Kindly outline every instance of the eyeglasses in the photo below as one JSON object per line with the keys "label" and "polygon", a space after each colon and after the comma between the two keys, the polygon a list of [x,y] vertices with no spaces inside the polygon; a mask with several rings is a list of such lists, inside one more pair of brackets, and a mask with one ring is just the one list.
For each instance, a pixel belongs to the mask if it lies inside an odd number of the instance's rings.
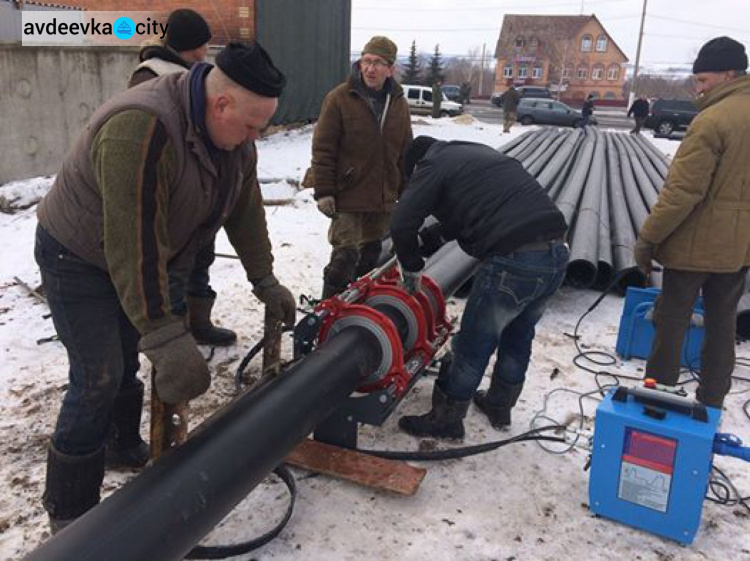
{"label": "eyeglasses", "polygon": [[363,67],[367,67],[371,66],[377,69],[383,68],[389,66],[387,62],[380,59],[360,59],[360,65]]}

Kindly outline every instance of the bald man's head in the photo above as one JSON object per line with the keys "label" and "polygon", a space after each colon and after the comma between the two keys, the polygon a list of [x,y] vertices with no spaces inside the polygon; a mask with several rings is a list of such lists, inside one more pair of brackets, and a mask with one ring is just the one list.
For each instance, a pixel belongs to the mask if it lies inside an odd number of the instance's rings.
{"label": "bald man's head", "polygon": [[261,132],[267,125],[276,110],[278,103],[277,98],[264,97],[246,89],[231,79],[219,67],[213,67],[206,78],[206,125],[210,139],[219,149],[231,151],[247,140],[254,140],[260,137]]}

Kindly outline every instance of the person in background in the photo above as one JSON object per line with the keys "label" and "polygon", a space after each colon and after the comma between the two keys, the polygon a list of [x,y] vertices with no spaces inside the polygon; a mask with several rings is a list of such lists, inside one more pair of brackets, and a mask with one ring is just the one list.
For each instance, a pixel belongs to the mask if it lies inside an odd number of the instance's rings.
{"label": "person in background", "polygon": [[746,73],[748,59],[744,45],[728,37],[718,37],[707,42],[700,50],[693,67],[698,112],[674,157],[661,193],[640,231],[635,248],[635,261],[646,274],[650,273],[653,259],[664,266],[662,291],[656,302],[653,317],[655,336],[644,375],[666,385],[675,385],[679,379],[682,345],[699,292],[703,295],[705,336],[701,357],[701,365],[696,398],[707,406],[721,408],[730,389],[735,360],[736,311],[738,302],[745,289],[745,280],[750,260],[750,112],[750,77]]}
{"label": "person in background", "polygon": [[635,123],[634,127],[630,132],[630,134],[639,134],[641,129],[644,125],[649,113],[650,107],[647,99],[643,94],[639,98],[634,101],[629,110],[627,116],[629,117],[633,116]]}
{"label": "person in background", "polygon": [[404,188],[403,155],[412,137],[409,108],[401,87],[394,78],[397,47],[388,37],[374,36],[364,47],[360,60],[354,63],[348,80],[329,92],[324,100],[312,143],[312,165],[304,184],[312,185],[319,210],[332,220],[327,237],[332,247],[330,260],[323,273],[323,299],[329,298],[345,289],[350,282],[373,269],[381,253],[382,240],[387,234],[392,210]]}
{"label": "person in background", "polygon": [[[453,340],[454,357],[448,369],[442,369],[433,389],[431,410],[422,416],[402,416],[398,426],[410,435],[443,438],[461,438],[465,435],[463,421],[472,399],[495,428],[511,425],[511,411],[521,394],[528,369],[536,325],[543,315],[548,301],[562,284],[569,256],[567,244],[563,241],[567,228],[564,217],[542,188],[518,161],[482,144],[456,141],[445,142],[421,135],[414,140],[406,156],[406,171],[410,176],[409,185],[397,206],[390,227],[394,248],[402,270],[403,284],[411,292],[418,291],[424,262],[419,249],[418,232],[426,216],[433,215],[441,223],[445,239],[456,239],[463,251],[481,261],[462,316],[460,330]],[[488,390],[477,391],[492,354],[497,356]]]}
{"label": "person in background", "polygon": [[582,110],[583,122],[584,127],[589,124],[594,111],[594,98],[593,94],[589,94],[583,104]]}
{"label": "person in background", "polygon": [[[69,356],[69,383],[48,450],[46,484],[43,499],[53,534],[98,503],[105,466],[111,459],[135,467],[146,463],[149,450],[139,433],[144,384],[137,378],[140,350],[154,366],[157,396],[168,404],[184,403],[204,393],[210,385],[210,371],[183,319],[172,312],[168,275],[190,270],[197,252],[212,240],[223,225],[259,300],[265,303],[268,315],[289,325],[294,323],[295,299],[273,274],[273,259],[256,172],[257,155],[254,143],[274,113],[286,80],[259,44],[230,43],[216,58],[216,66],[198,62],[189,72],[171,73],[114,96],[96,110],[66,158],[51,190],[39,205],[35,251],[55,328]],[[118,429],[109,439],[112,424]]]}
{"label": "person in background", "polygon": [[170,13],[167,20],[167,33],[164,39],[154,38],[145,41],[139,51],[139,63],[132,74],[128,83],[128,87],[132,87],[156,77],[167,74],[185,72],[195,63],[205,61],[208,50],[208,43],[212,36],[210,28],[208,24],[201,14],[191,9],[177,9]]}
{"label": "person in background", "polygon": [[440,118],[441,114],[441,104],[443,95],[441,86],[442,82],[436,79],[432,86],[432,110],[431,114],[432,118],[436,119]]}
{"label": "person in background", "polygon": [[503,133],[509,133],[513,125],[517,119],[517,109],[521,96],[512,83],[502,96],[503,114]]}

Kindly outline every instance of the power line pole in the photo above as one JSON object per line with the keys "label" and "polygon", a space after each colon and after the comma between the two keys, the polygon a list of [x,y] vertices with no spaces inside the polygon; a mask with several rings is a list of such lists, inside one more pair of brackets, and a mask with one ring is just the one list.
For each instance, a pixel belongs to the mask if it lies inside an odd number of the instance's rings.
{"label": "power line pole", "polygon": [[638,75],[640,58],[644,27],[647,4],[647,0],[644,0],[641,19],[635,64],[633,77],[630,90],[628,102],[628,107],[630,107],[634,101]]}
{"label": "power line pole", "polygon": [[487,43],[483,43],[482,53],[480,66],[479,85],[478,92],[478,96],[481,96],[483,92],[484,67],[485,52],[486,44]]}

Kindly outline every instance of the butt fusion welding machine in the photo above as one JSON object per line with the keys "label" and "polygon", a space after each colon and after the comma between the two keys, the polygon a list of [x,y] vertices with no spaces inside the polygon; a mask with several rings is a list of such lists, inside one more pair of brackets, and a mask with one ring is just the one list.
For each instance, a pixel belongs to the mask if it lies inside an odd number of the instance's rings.
{"label": "butt fusion welding machine", "polygon": [[446,317],[446,302],[440,287],[427,276],[422,275],[420,291],[412,295],[400,285],[395,256],[379,268],[349,285],[344,292],[320,303],[296,326],[294,334],[294,353],[296,358],[307,354],[346,327],[357,326],[370,331],[380,343],[383,358],[379,366],[342,406],[316,427],[313,435],[316,440],[347,448],[356,448],[359,423],[382,425],[398,404],[425,371],[437,352],[447,340],[452,328]]}
{"label": "butt fusion welding machine", "polygon": [[591,463],[589,498],[591,510],[598,515],[630,525],[684,544],[691,544],[700,525],[702,505],[708,488],[713,454],[730,455],[750,461],[750,447],[743,447],[737,436],[717,433],[721,412],[647,380],[646,387],[619,387],[611,389],[597,409]]}

